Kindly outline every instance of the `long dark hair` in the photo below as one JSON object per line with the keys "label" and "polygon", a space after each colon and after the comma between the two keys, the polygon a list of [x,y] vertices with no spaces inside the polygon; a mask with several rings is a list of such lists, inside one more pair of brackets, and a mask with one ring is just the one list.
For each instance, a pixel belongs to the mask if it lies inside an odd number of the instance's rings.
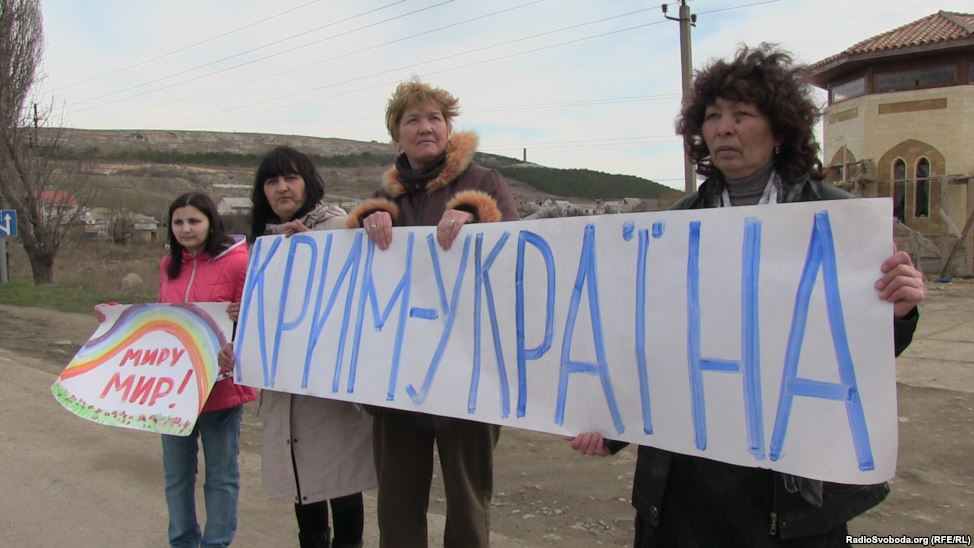
{"label": "long dark hair", "polygon": [[780,149],[774,157],[775,169],[787,183],[801,182],[809,174],[819,178],[823,175],[818,157],[820,149],[812,130],[821,113],[812,98],[808,66],[794,63],[790,54],[771,44],[762,43],[754,49],[741,45],[732,61],[719,60],[698,71],[695,76],[692,94],[684,103],[676,123],[677,133],[683,136],[685,151],[697,165],[697,173],[709,178],[719,175],[719,170],[714,166],[702,134],[706,108],[720,98],[754,104],[769,120],[774,135],[780,142]]}
{"label": "long dark hair", "polygon": [[193,206],[204,214],[209,222],[209,230],[203,250],[213,258],[232,244],[232,239],[225,233],[222,219],[218,213],[217,208],[213,201],[208,195],[198,192],[189,192],[180,196],[173,201],[168,210],[168,240],[170,256],[170,260],[167,270],[168,279],[175,279],[180,275],[183,263],[182,258],[184,247],[178,242],[173,231],[172,218],[176,209],[188,206]]}
{"label": "long dark hair", "polygon": [[324,197],[325,191],[324,181],[308,156],[288,146],[279,146],[266,154],[257,169],[251,195],[252,207],[250,241],[264,234],[268,222],[279,222],[280,220],[274,213],[264,191],[264,182],[278,176],[296,174],[303,178],[305,187],[304,191],[305,199],[303,205],[294,215],[295,219],[302,217],[313,210]]}

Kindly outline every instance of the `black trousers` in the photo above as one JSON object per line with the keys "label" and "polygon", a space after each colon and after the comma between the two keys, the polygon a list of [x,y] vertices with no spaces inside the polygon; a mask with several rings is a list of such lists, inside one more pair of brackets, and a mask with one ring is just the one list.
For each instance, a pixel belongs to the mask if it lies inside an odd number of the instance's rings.
{"label": "black trousers", "polygon": [[321,539],[328,538],[329,532],[329,504],[331,509],[334,537],[336,544],[356,544],[362,541],[364,522],[363,498],[361,492],[347,496],[303,505],[295,503],[295,514],[299,529],[299,535],[301,539]]}

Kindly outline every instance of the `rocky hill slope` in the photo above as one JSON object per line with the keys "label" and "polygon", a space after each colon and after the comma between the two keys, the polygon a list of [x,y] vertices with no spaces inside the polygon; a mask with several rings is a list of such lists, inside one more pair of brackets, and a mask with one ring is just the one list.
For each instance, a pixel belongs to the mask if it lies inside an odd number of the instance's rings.
{"label": "rocky hill slope", "polygon": [[[172,197],[190,190],[203,190],[218,198],[247,196],[253,181],[253,173],[262,155],[274,146],[289,145],[311,155],[325,179],[329,198],[346,204],[368,197],[378,187],[383,172],[392,162],[395,152],[390,144],[334,138],[246,133],[156,130],[96,130],[66,129],[58,154],[73,180],[90,185],[96,192],[91,205],[125,208],[156,216],[163,214]],[[509,180],[515,197],[522,202],[572,198],[587,201],[628,197],[655,198],[674,191],[656,183],[630,176],[614,175],[587,170],[565,170],[546,167],[496,155],[478,154],[477,161],[501,171]]]}

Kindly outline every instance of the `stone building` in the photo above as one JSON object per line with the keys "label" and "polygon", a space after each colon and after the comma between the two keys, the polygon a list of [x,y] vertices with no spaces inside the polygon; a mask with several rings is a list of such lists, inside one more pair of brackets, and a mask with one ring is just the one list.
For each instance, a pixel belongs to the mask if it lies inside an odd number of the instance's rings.
{"label": "stone building", "polygon": [[222,197],[217,205],[218,213],[223,216],[230,215],[249,215],[252,205],[251,201],[249,197]]}
{"label": "stone building", "polygon": [[828,105],[823,115],[824,135],[823,157],[829,180],[863,197],[892,197],[900,235],[912,247],[911,252],[924,258],[925,270],[938,272],[949,255],[954,255],[949,274],[974,274],[974,230],[970,229],[974,207],[974,24],[974,15],[942,11],[854,44],[846,50],[812,65],[814,83],[828,92]]}

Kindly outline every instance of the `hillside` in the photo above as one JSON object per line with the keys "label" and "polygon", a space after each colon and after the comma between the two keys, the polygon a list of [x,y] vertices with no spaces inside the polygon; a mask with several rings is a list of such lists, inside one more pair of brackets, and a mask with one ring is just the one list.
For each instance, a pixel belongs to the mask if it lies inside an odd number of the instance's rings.
{"label": "hillside", "polygon": [[66,129],[65,147],[75,150],[95,148],[98,153],[109,154],[121,152],[154,151],[188,153],[222,152],[247,155],[260,155],[274,146],[288,145],[310,154],[330,156],[368,152],[381,155],[391,153],[393,149],[386,143],[357,141],[344,139],[286,135],[225,132],[154,130],[96,130]]}
{"label": "hillside", "polygon": [[[312,156],[326,181],[329,197],[335,201],[352,202],[368,197],[377,187],[383,172],[392,163],[395,152],[388,143],[356,141],[347,139],[265,134],[154,130],[90,130],[68,129],[58,156],[74,179],[90,183],[97,192],[92,205],[125,208],[160,216],[174,196],[193,189],[205,190],[216,197],[248,195],[253,173],[262,155],[274,145],[290,145]],[[626,197],[655,198],[675,191],[657,183],[631,176],[609,174],[588,170],[551,168],[491,154],[478,154],[477,161],[501,172],[509,179],[515,198],[521,201],[542,201],[549,198],[556,199],[606,200]]]}

